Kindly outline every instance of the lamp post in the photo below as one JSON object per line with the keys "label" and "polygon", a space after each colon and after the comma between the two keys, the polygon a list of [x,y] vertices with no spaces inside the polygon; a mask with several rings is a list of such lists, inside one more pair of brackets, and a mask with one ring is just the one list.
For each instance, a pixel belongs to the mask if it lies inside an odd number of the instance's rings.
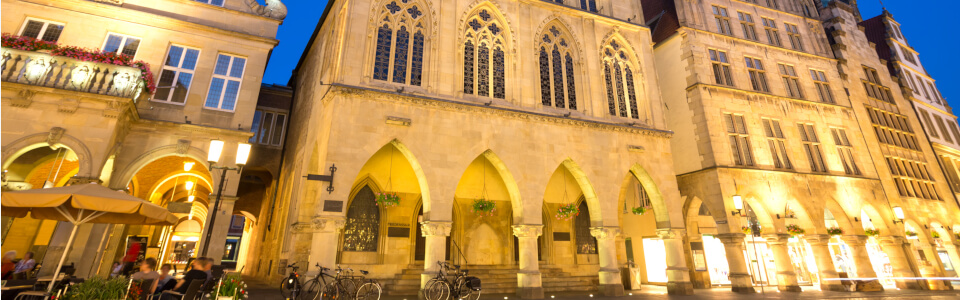
{"label": "lamp post", "polygon": [[216,166],[220,159],[221,154],[223,150],[224,142],[219,140],[211,140],[208,153],[209,168],[212,170],[217,169],[221,170],[221,175],[219,181],[218,188],[211,217],[208,225],[203,248],[201,252],[201,256],[206,256],[210,245],[214,226],[221,201],[221,196],[224,186],[224,181],[227,171],[235,170],[238,174],[242,171],[243,167],[246,163],[250,153],[251,145],[246,143],[238,143],[236,162],[237,167],[233,168],[224,166]]}

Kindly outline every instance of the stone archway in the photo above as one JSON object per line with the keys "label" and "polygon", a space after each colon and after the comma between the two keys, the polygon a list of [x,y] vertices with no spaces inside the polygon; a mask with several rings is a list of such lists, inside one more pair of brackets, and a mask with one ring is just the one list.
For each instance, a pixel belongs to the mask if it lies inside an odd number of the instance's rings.
{"label": "stone archway", "polygon": [[[57,149],[61,147],[65,147],[71,150],[76,154],[79,164],[79,169],[77,176],[85,178],[94,179],[99,175],[99,169],[95,170],[93,158],[92,154],[88,147],[80,140],[72,136],[65,133],[63,129],[55,128],[51,132],[31,134],[20,138],[3,146],[2,155],[4,169],[6,169],[15,159],[23,154],[35,149],[42,147],[49,147],[53,149]],[[103,162],[97,162],[99,165]]]}

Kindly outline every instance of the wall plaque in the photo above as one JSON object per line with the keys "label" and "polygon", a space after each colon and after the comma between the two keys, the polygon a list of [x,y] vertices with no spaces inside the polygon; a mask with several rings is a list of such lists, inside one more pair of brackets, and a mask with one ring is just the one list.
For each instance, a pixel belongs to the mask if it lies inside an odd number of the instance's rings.
{"label": "wall plaque", "polygon": [[571,241],[571,236],[569,232],[554,232],[553,235],[553,240],[556,241]]}
{"label": "wall plaque", "polygon": [[387,233],[388,237],[405,237],[405,238],[410,236],[410,228],[408,227],[388,227],[388,231]]}
{"label": "wall plaque", "polygon": [[343,201],[333,200],[325,200],[324,202],[323,211],[326,212],[342,212],[343,210]]}

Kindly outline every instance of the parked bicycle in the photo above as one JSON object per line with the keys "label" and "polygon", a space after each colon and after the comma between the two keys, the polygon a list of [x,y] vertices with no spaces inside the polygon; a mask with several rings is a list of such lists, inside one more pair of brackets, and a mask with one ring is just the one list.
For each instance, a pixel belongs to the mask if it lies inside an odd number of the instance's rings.
{"label": "parked bicycle", "polygon": [[336,278],[333,276],[326,273],[331,269],[320,266],[318,262],[315,266],[319,269],[319,272],[312,278],[308,280],[303,284],[302,295],[300,299],[305,300],[320,300],[323,288],[328,284],[328,278],[331,282]]}
{"label": "parked bicycle", "polygon": [[280,289],[282,296],[286,299],[300,299],[302,296],[302,286],[299,278],[300,276],[298,272],[299,267],[294,263],[292,263],[285,267],[292,270],[288,275],[281,283]]}
{"label": "parked bicycle", "polygon": [[338,266],[336,270],[336,275],[333,280],[324,286],[321,298],[325,300],[348,299],[379,300],[382,293],[382,287],[376,280],[365,278],[370,273],[360,269],[361,276],[353,276],[353,269]]}
{"label": "parked bicycle", "polygon": [[[462,270],[460,265],[450,265],[448,262],[438,261],[439,269],[437,276],[429,281],[425,287],[424,292],[424,297],[429,300],[445,300],[449,299],[466,300],[475,300],[479,299],[481,292],[481,284],[480,279],[476,277],[468,276],[468,270]],[[449,274],[453,278],[448,278]]]}

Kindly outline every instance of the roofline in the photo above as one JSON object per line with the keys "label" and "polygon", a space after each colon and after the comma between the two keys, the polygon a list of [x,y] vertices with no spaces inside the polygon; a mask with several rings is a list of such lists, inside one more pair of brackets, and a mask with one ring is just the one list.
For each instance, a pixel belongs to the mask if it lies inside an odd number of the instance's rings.
{"label": "roofline", "polygon": [[317,24],[315,29],[312,34],[296,66],[292,71],[291,77],[288,81],[287,86],[294,87],[293,81],[296,77],[297,73],[304,61],[306,56],[311,49],[314,42],[318,35],[321,28],[329,14],[333,6],[337,0],[329,0]]}

